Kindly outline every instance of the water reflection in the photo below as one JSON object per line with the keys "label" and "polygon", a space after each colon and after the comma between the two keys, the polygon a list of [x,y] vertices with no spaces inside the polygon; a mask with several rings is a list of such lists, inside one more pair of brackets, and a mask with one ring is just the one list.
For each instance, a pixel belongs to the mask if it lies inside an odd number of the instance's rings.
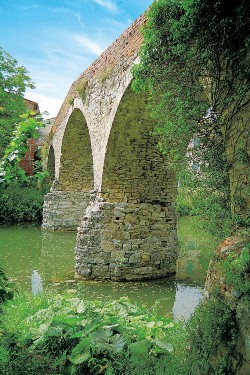
{"label": "water reflection", "polygon": [[[76,283],[74,279],[74,253],[76,234],[72,232],[49,232],[43,231],[37,226],[16,226],[8,227],[0,226],[0,264],[11,278],[15,281],[18,289],[36,294],[42,289],[68,293],[86,299],[114,300],[123,297],[128,297],[131,301],[140,303],[148,308],[157,310],[160,314],[172,316],[176,319],[180,317],[188,318],[201,299],[209,257],[215,246],[209,237],[201,231],[197,232],[197,224],[193,225],[193,228],[188,225],[194,218],[185,218],[181,229],[180,240],[184,249],[182,256],[179,260],[176,275],[165,279],[142,282],[118,283],[90,281]],[[31,272],[32,274],[32,288],[30,282]]]}
{"label": "water reflection", "polygon": [[40,277],[39,273],[35,270],[33,270],[31,276],[31,287],[32,295],[36,295],[42,292],[43,291],[41,275]]}
{"label": "water reflection", "polygon": [[180,318],[188,319],[190,316],[194,311],[197,305],[201,302],[202,298],[202,288],[200,287],[187,285],[183,285],[179,283],[176,283],[176,293],[175,302],[173,308],[173,316],[175,320],[179,319]]}
{"label": "water reflection", "polygon": [[5,269],[7,273],[15,282],[19,290],[30,292],[31,288],[31,282],[30,278],[33,270],[37,271],[41,278],[44,290],[48,288],[51,282],[64,281],[68,279],[72,279],[74,275],[74,250],[76,237],[76,233],[61,233],[63,232],[47,233],[42,231],[40,227],[28,225],[17,225],[9,227],[5,226],[0,226],[0,265]]}

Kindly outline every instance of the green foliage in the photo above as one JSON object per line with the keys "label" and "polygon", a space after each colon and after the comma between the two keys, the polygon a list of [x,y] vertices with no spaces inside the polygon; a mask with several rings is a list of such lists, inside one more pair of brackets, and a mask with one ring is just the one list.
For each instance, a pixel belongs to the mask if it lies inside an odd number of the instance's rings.
{"label": "green foliage", "polygon": [[[168,361],[170,369],[181,367],[176,363],[175,354],[177,347],[176,334],[182,327],[167,318],[154,316],[145,309],[134,305],[124,298],[110,303],[81,301],[77,298],[70,298],[59,296],[48,296],[42,295],[32,298],[21,295],[15,297],[14,301],[7,303],[3,310],[4,314],[3,327],[5,331],[5,348],[13,347],[9,354],[9,361],[5,367],[5,373],[10,374],[19,372],[33,374],[37,371],[46,371],[51,374],[95,374],[100,373],[107,374],[139,374],[139,369],[141,374],[172,374],[168,372],[161,372]],[[182,338],[182,342],[185,334],[183,329]]]}
{"label": "green foliage", "polygon": [[0,47],[0,157],[2,157],[6,148],[10,141],[16,123],[20,121],[19,116],[27,110],[23,97],[26,88],[35,88],[30,78],[26,69],[22,66],[18,66],[18,62],[9,54]]}
{"label": "green foliage", "polygon": [[71,95],[68,99],[68,102],[70,106],[73,106],[74,104],[74,99]]}
{"label": "green foliage", "polygon": [[27,184],[16,181],[8,185],[4,184],[0,184],[0,222],[8,222],[6,223],[16,222],[41,221],[42,217],[42,213],[44,197],[46,190],[43,188],[38,189],[36,184]]}
{"label": "green foliage", "polygon": [[[24,171],[19,164],[21,160],[25,155],[28,150],[28,140],[34,138],[32,139],[37,139],[39,136],[38,129],[45,126],[40,119],[34,117],[34,113],[30,112],[19,116],[23,119],[18,124],[13,132],[13,136],[10,143],[6,149],[3,157],[0,164],[0,183],[8,184],[14,180],[18,180],[21,182],[28,182],[31,178],[27,176]],[[47,172],[43,172],[40,170],[38,170],[31,179],[43,180],[47,176]]]}
{"label": "green foliage", "polygon": [[[9,280],[4,271],[0,268],[0,305],[7,300],[13,298],[13,293],[14,289],[13,285]],[[0,332],[0,337],[1,335],[1,330]],[[1,359],[1,354],[0,357]]]}
{"label": "green foliage", "polygon": [[214,180],[210,175],[206,174],[206,179],[202,172],[196,173],[196,174],[190,170],[186,170],[179,172],[180,184],[178,191],[176,203],[177,211],[180,215],[192,215],[199,216],[200,224],[214,236],[218,239],[224,238],[231,234],[231,224],[232,224],[230,212],[230,202],[226,200],[227,194],[227,189],[223,192],[223,188],[219,189],[214,189]]}
{"label": "green foliage", "polygon": [[240,254],[234,253],[229,255],[227,259],[223,263],[223,270],[225,277],[225,281],[227,285],[231,287],[236,291],[242,293],[250,293],[250,244],[247,244],[242,250]]}
{"label": "green foliage", "polygon": [[221,298],[214,299],[200,306],[187,324],[176,323],[165,317],[160,317],[150,313],[146,309],[132,304],[125,297],[117,301],[105,303],[98,301],[83,301],[77,298],[70,298],[66,296],[41,294],[35,297],[20,294],[3,306],[3,320],[1,329],[4,334],[0,339],[0,352],[2,356],[0,367],[6,375],[23,373],[32,374],[40,373],[57,374],[69,374],[144,375],[208,375],[212,374],[217,375],[234,374],[233,366],[238,363],[234,353],[237,334],[237,326],[234,312],[225,304]]}
{"label": "green foliage", "polygon": [[[217,199],[214,207],[207,211],[212,221],[223,206],[229,212],[228,204],[230,197],[228,173],[230,166],[227,162],[225,147],[232,130],[236,116],[248,106],[250,102],[249,94],[250,90],[249,37],[249,6],[248,1],[242,0],[229,5],[227,0],[214,0],[210,1],[196,0],[158,0],[153,3],[148,13],[148,21],[143,30],[144,42],[140,54],[140,62],[133,70],[134,79],[133,88],[137,91],[146,91],[151,100],[152,115],[156,120],[155,132],[159,137],[159,146],[162,151],[167,154],[169,166],[179,171],[185,165],[189,170],[191,161],[199,163],[200,171],[196,176],[197,182],[203,175],[203,182],[207,184],[207,195],[216,190]],[[199,139],[199,146],[187,149],[193,138]],[[189,204],[178,208],[184,213],[190,212],[191,208]],[[247,157],[240,152],[238,156],[241,160]]]}
{"label": "green foliage", "polygon": [[234,350],[235,348],[237,333],[237,327],[235,315],[228,305],[224,303],[222,299],[217,298],[199,306],[194,315],[188,324],[188,347],[185,364],[187,373],[190,375],[198,375],[202,374],[207,375],[211,374],[216,375],[235,374],[234,366],[235,354]]}
{"label": "green foliage", "polygon": [[195,257],[199,256],[199,261],[205,269],[207,269],[212,256],[213,256],[214,250],[218,244],[218,240],[216,237],[212,236],[208,228],[205,228],[204,222],[200,216],[187,216],[185,217],[181,217],[179,221],[180,221],[178,228],[179,251],[179,255],[180,259],[184,257]]}

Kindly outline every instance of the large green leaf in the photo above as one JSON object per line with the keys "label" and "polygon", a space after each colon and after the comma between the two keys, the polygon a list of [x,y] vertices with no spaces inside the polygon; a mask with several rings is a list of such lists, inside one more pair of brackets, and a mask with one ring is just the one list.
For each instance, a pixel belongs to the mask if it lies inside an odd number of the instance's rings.
{"label": "large green leaf", "polygon": [[92,334],[90,340],[91,345],[94,352],[98,354],[101,353],[116,354],[121,353],[127,343],[126,340],[123,335],[119,334],[113,334],[112,330],[110,329],[102,329],[101,331],[97,331]]}
{"label": "large green leaf", "polygon": [[70,359],[70,360],[73,364],[78,365],[82,363],[87,361],[91,356],[92,355],[88,352],[86,352],[81,354],[75,355],[71,355],[69,359]]}
{"label": "large green leaf", "polygon": [[71,356],[70,354],[69,360],[74,364],[80,364],[87,361],[91,356],[90,351],[89,340],[86,338],[82,339],[79,344],[75,346],[75,347],[72,351]]}
{"label": "large green leaf", "polygon": [[152,341],[156,346],[152,351],[152,352],[157,353],[162,353],[173,352],[174,348],[172,344],[171,343],[158,340],[152,340]]}

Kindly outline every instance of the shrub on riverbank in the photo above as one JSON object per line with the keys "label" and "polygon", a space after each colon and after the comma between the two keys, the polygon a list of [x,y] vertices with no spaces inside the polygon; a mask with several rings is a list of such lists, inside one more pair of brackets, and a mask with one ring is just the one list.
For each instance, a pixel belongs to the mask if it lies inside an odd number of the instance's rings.
{"label": "shrub on riverbank", "polygon": [[0,305],[7,300],[13,298],[13,293],[14,289],[13,285],[5,274],[4,270],[0,268]]}
{"label": "shrub on riverbank", "polygon": [[98,374],[111,375],[188,375],[212,374],[217,375],[235,374],[233,367],[237,327],[234,314],[222,300],[210,301],[199,307],[189,323],[177,323],[168,318],[155,315],[144,308],[130,303],[126,298],[107,303],[98,301],[83,301],[77,298],[56,295],[52,296],[44,295],[33,297],[21,294],[5,304],[3,309],[2,324],[0,331],[0,369],[5,375],[20,374],[82,374],[94,375]]}
{"label": "shrub on riverbank", "polygon": [[[42,373],[51,374],[120,374],[147,375],[154,374],[163,375],[182,374],[181,361],[175,359],[183,350],[185,331],[182,326],[165,317],[160,317],[150,313],[144,308],[132,304],[125,298],[110,303],[81,301],[77,298],[70,298],[59,296],[46,296],[28,297],[21,294],[4,307],[3,327],[5,331],[5,346],[7,353],[4,370],[6,375],[23,373],[32,374]],[[180,332],[183,337],[180,341]]]}
{"label": "shrub on riverbank", "polygon": [[0,222],[4,222],[8,223],[15,222],[37,222],[41,221],[42,217],[42,213],[44,196],[44,189],[40,189],[33,185],[25,185],[21,183],[14,182],[8,185],[0,184]]}

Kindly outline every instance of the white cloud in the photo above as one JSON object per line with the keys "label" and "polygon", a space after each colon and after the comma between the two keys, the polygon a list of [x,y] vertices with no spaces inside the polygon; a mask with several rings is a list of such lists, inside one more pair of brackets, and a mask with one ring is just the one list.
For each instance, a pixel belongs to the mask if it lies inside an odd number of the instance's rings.
{"label": "white cloud", "polygon": [[49,118],[56,117],[63,102],[63,100],[52,97],[47,96],[37,93],[33,91],[27,91],[25,95],[26,98],[33,101],[37,102],[41,113],[45,111],[46,111],[50,114],[45,116],[43,117]]}
{"label": "white cloud", "polygon": [[95,55],[99,56],[104,50],[105,48],[101,46],[97,43],[88,37],[83,35],[72,35],[73,40],[80,44],[81,45]]}
{"label": "white cloud", "polygon": [[113,1],[107,0],[91,0],[94,2],[107,9],[112,12],[116,12],[118,9],[116,5]]}

